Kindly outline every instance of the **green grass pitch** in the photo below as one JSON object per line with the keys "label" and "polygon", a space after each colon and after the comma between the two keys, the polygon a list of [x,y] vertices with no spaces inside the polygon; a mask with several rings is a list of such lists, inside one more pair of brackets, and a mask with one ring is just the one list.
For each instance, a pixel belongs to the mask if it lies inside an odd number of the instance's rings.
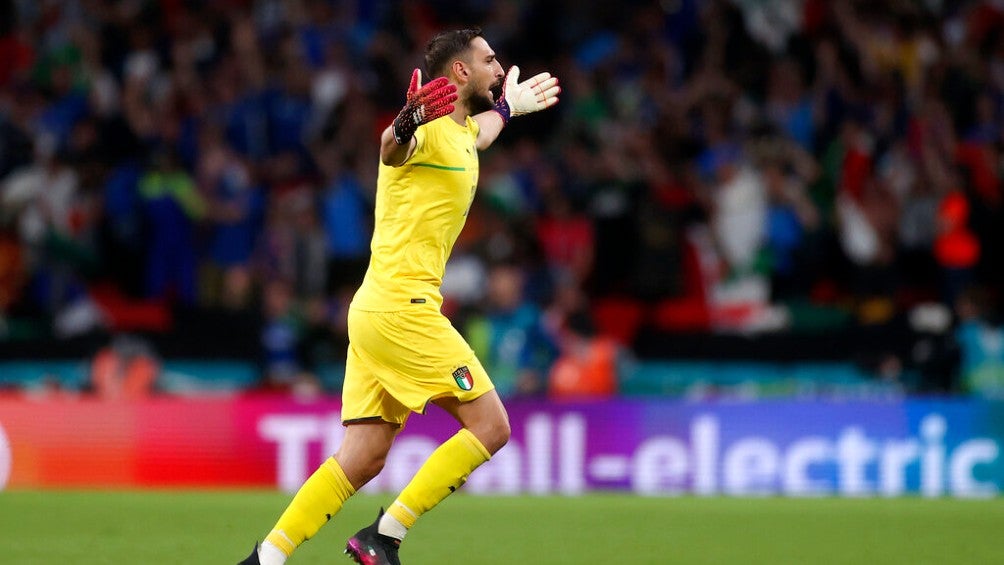
{"label": "green grass pitch", "polygon": [[[400,554],[407,565],[440,564],[590,564],[613,563],[652,564],[977,564],[1004,563],[1004,500],[971,501],[940,499],[812,499],[646,498],[609,494],[574,497],[480,497],[458,494],[424,517],[410,534]],[[270,528],[289,497],[271,492],[192,491],[122,492],[10,491],[0,493],[0,562],[15,564],[234,564],[248,553],[254,541]],[[341,553],[346,536],[372,520],[378,507],[392,501],[390,496],[359,495],[350,500],[344,509],[290,560],[290,565],[351,563]]]}

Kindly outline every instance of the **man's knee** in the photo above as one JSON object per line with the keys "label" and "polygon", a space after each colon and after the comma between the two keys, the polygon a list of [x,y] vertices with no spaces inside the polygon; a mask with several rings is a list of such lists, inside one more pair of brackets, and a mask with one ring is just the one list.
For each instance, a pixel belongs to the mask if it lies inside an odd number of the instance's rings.
{"label": "man's knee", "polygon": [[351,483],[357,489],[364,485],[375,477],[383,469],[388,452],[398,428],[388,424],[380,423],[350,425],[347,429],[341,445],[335,455],[336,460]]}
{"label": "man's knee", "polygon": [[364,463],[362,464],[360,471],[364,482],[368,482],[377,476],[383,469],[386,461],[386,457],[381,457]]}
{"label": "man's knee", "polygon": [[497,418],[493,418],[482,423],[475,429],[469,430],[478,438],[489,453],[494,454],[502,448],[509,440],[511,436],[511,428],[507,417],[503,416]]}
{"label": "man's knee", "polygon": [[384,467],[386,460],[386,456],[373,456],[367,457],[351,456],[341,451],[336,452],[335,457],[349,481],[356,489],[360,488],[378,475]]}
{"label": "man's knee", "polygon": [[503,417],[500,421],[497,427],[497,444],[491,452],[493,454],[499,450],[507,444],[511,436],[511,428],[508,417]]}

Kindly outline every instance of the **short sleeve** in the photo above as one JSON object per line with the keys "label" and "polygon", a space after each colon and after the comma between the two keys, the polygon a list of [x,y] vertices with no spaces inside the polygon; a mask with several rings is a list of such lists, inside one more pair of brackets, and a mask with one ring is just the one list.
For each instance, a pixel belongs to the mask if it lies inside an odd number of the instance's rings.
{"label": "short sleeve", "polygon": [[472,116],[468,116],[466,120],[469,128],[472,132],[472,137],[476,140],[480,132],[480,126],[478,122]]}
{"label": "short sleeve", "polygon": [[428,136],[428,128],[423,125],[417,129],[414,135],[416,142],[416,148],[410,160],[413,160],[423,154],[427,145],[426,140]]}

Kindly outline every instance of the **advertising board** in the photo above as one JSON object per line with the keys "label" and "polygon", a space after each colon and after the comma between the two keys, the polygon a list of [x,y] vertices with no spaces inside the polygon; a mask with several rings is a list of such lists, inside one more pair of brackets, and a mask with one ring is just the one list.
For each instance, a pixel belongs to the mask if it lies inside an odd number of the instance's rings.
{"label": "advertising board", "polygon": [[[864,402],[766,401],[725,403],[624,399],[577,403],[527,401],[507,403],[514,434],[509,444],[471,477],[464,489],[474,493],[576,494],[596,490],[628,491],[643,495],[830,496],[926,496],[987,497],[996,495],[1004,483],[1001,444],[1004,439],[1004,405],[969,400]],[[294,491],[322,460],[336,450],[343,433],[337,400],[299,401],[287,398],[237,398],[191,399],[166,398],[126,403],[82,399],[0,400],[0,483],[6,488],[76,488],[267,487]],[[364,489],[370,492],[399,490],[436,446],[457,431],[455,422],[435,408],[425,415],[414,415],[398,438],[383,472]]]}

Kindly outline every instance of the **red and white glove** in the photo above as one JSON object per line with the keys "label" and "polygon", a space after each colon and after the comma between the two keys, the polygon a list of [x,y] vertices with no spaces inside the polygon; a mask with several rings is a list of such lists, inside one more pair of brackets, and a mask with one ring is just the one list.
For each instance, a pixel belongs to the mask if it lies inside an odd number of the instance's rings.
{"label": "red and white glove", "polygon": [[505,124],[512,117],[539,111],[550,107],[558,102],[557,96],[561,91],[557,77],[553,77],[547,72],[540,73],[522,83],[518,82],[520,71],[519,67],[513,65],[508,72],[503,87],[502,94],[495,104],[495,110],[500,114]]}
{"label": "red and white glove", "polygon": [[455,108],[452,103],[458,99],[456,86],[450,83],[446,77],[439,77],[421,87],[421,71],[416,68],[413,73],[407,93],[405,105],[393,122],[392,129],[395,140],[399,145],[404,145],[410,141],[419,126],[453,112]]}

